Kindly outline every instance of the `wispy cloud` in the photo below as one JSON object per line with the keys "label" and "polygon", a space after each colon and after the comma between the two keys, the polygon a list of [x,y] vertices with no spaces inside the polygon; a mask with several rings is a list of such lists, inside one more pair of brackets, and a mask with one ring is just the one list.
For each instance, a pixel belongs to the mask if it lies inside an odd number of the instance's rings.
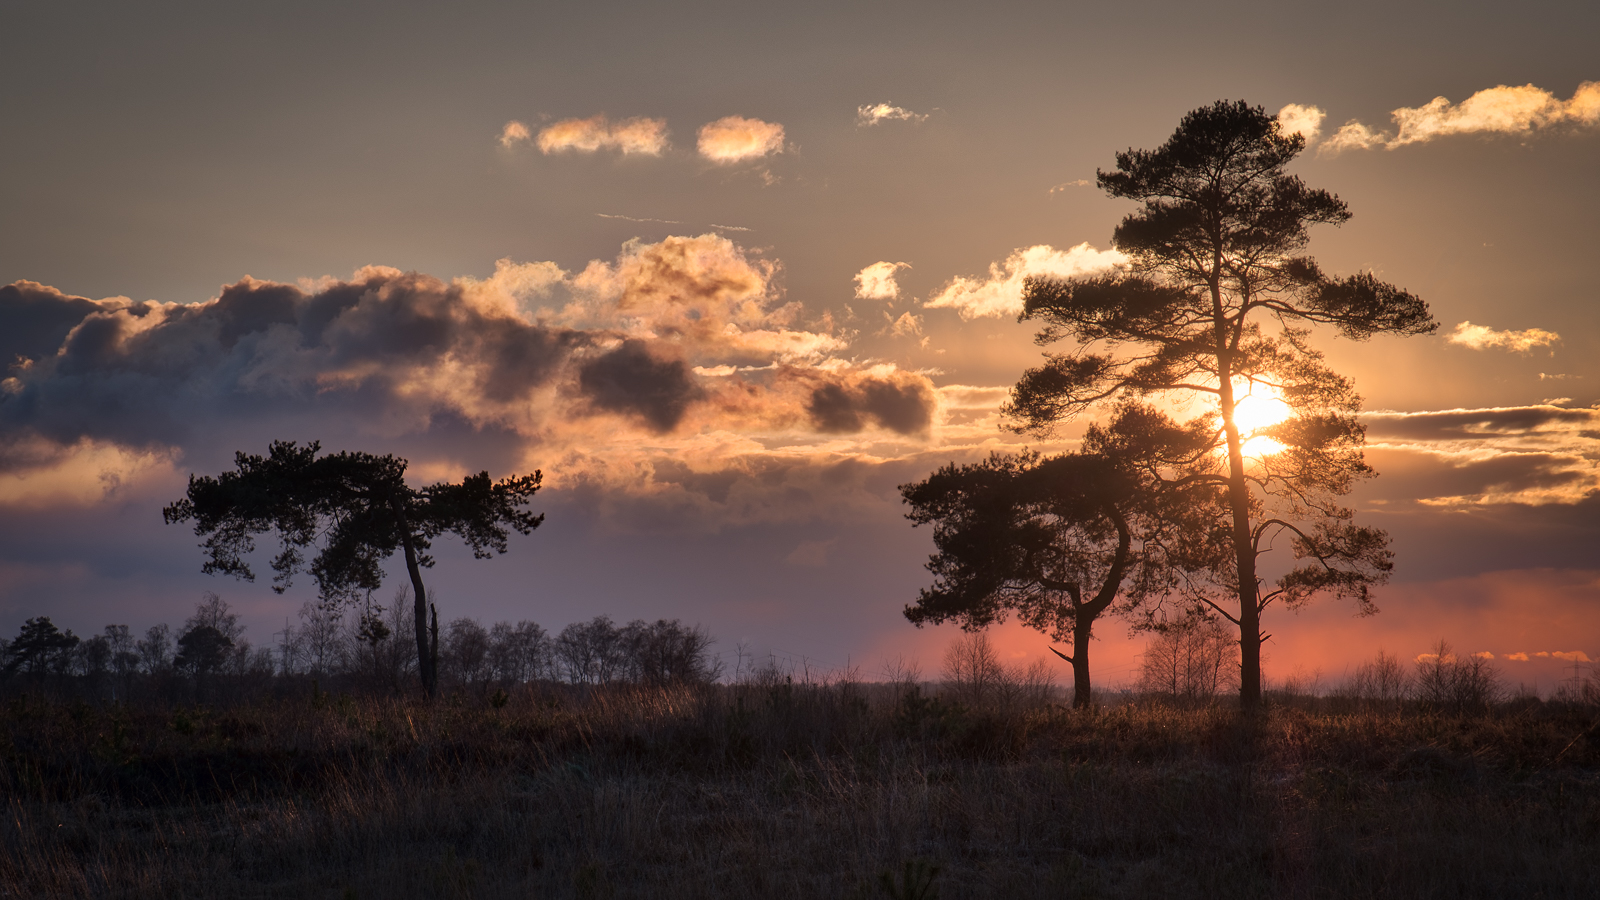
{"label": "wispy cloud", "polygon": [[724,164],[743,162],[782,152],[785,134],[783,125],[739,116],[728,116],[702,126],[698,133],[698,150],[701,156],[713,162]]}
{"label": "wispy cloud", "polygon": [[511,120],[506,123],[499,138],[499,142],[502,147],[508,148],[521,141],[528,141],[531,136],[530,131],[524,123],[516,120]]}
{"label": "wispy cloud", "polygon": [[1383,503],[1396,510],[1408,506],[1465,509],[1511,504],[1525,506],[1569,505],[1587,502],[1600,494],[1600,472],[1592,465],[1596,433],[1600,431],[1600,409],[1541,405],[1413,412],[1378,411],[1362,415],[1369,439],[1368,459],[1387,476],[1377,485],[1384,493]]}
{"label": "wispy cloud", "polygon": [[684,224],[677,220],[667,220],[658,218],[644,217],[637,217],[619,214],[596,213],[595,215],[602,218],[627,221],[638,223],[653,223],[677,225]]}
{"label": "wispy cloud", "polygon": [[1322,144],[1319,153],[1332,154],[1346,150],[1378,147],[1395,148],[1459,134],[1490,134],[1522,136],[1565,128],[1589,128],[1600,125],[1600,82],[1588,81],[1579,85],[1570,99],[1562,101],[1549,91],[1530,84],[1519,86],[1502,85],[1479,91],[1457,105],[1440,95],[1421,107],[1395,109],[1391,114],[1396,130],[1392,132],[1381,132],[1355,120],[1347,122]]}
{"label": "wispy cloud", "polygon": [[668,148],[668,132],[665,120],[643,117],[635,117],[612,122],[603,113],[584,119],[564,119],[542,128],[538,135],[537,144],[542,153],[549,154],[567,151],[589,153],[605,150],[615,150],[627,155],[649,155],[658,156]]}
{"label": "wispy cloud", "polygon": [[857,127],[869,127],[887,121],[909,121],[915,123],[919,123],[928,119],[929,115],[916,113],[909,110],[886,103],[879,103],[857,107]]}
{"label": "wispy cloud", "polygon": [[1560,334],[1537,328],[1522,330],[1497,330],[1463,320],[1447,338],[1448,342],[1476,350],[1501,349],[1524,353],[1538,347],[1549,346],[1560,341]]}
{"label": "wispy cloud", "polygon": [[1092,183],[1086,179],[1078,179],[1053,185],[1047,192],[1052,195],[1072,188],[1089,186]]}
{"label": "wispy cloud", "polygon": [[1016,315],[1022,310],[1024,280],[1032,276],[1048,276],[1066,278],[1103,273],[1126,262],[1125,255],[1115,250],[1097,250],[1086,242],[1065,250],[1058,250],[1048,245],[1038,245],[1013,251],[1004,261],[990,264],[988,277],[956,277],[924,305],[929,308],[954,308],[965,319]]}
{"label": "wispy cloud", "polygon": [[910,268],[909,263],[880,261],[864,267],[854,278],[856,285],[855,297],[859,299],[886,300],[899,298],[899,286],[896,279],[896,274],[899,269]]}

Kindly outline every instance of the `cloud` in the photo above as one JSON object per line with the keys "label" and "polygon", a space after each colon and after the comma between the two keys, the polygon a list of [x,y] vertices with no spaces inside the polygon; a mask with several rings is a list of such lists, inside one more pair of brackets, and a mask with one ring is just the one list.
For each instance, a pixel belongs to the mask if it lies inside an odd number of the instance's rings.
{"label": "cloud", "polygon": [[64,504],[86,506],[104,501],[119,494],[125,485],[139,482],[155,474],[170,472],[175,459],[170,451],[128,449],[109,442],[84,438],[64,448],[34,434],[24,434],[0,444],[0,508],[52,509]]}
{"label": "cloud", "polygon": [[1022,310],[1024,280],[1029,277],[1048,277],[1069,278],[1102,273],[1125,263],[1126,257],[1117,250],[1098,251],[1086,242],[1064,251],[1043,244],[1015,250],[1002,262],[990,264],[988,278],[956,277],[924,305],[929,308],[952,308],[958,310],[963,319],[991,316],[995,317],[1016,315]]}
{"label": "cloud", "polygon": [[715,163],[728,164],[752,160],[783,151],[784,129],[781,124],[737,116],[728,116],[702,126],[698,133],[698,150],[701,156]]}
{"label": "cloud", "polygon": [[909,121],[915,123],[920,123],[928,118],[928,114],[921,114],[886,103],[858,106],[857,113],[857,127],[869,127],[885,121]]}
{"label": "cloud", "polygon": [[931,424],[936,403],[935,394],[925,377],[891,370],[857,374],[818,385],[812,390],[807,407],[812,422],[819,431],[827,433],[851,433],[860,431],[871,422],[903,435],[925,434]]}
{"label": "cloud", "polygon": [[839,539],[835,538],[823,541],[802,541],[784,560],[791,565],[809,567],[822,567],[827,565],[829,552]]}
{"label": "cloud", "polygon": [[1553,651],[1548,655],[1552,658],[1559,659],[1569,662],[1590,662],[1594,661],[1583,651]]}
{"label": "cloud", "polygon": [[1049,189],[1048,194],[1053,195],[1071,188],[1088,186],[1092,183],[1086,179],[1078,179],[1061,183],[1054,185]]}
{"label": "cloud", "polygon": [[679,424],[689,403],[703,396],[689,368],[682,360],[657,357],[644,340],[630,339],[622,342],[618,347],[581,365],[578,371],[579,392],[597,409],[636,415],[659,433],[669,432]]}
{"label": "cloud", "polygon": [[555,122],[540,130],[537,140],[538,149],[547,154],[569,151],[591,153],[605,149],[616,150],[626,155],[647,155],[658,156],[668,148],[668,133],[665,120],[642,117],[629,118],[613,123],[602,113],[586,119],[568,119]]}
{"label": "cloud", "polygon": [[889,323],[886,331],[896,337],[922,337],[922,317],[906,312],[897,317],[886,311],[883,316]]}
{"label": "cloud", "polygon": [[1463,509],[1511,504],[1530,507],[1583,504],[1600,495],[1600,473],[1592,463],[1600,434],[1600,409],[1575,409],[1542,403],[1534,406],[1447,410],[1407,413],[1380,411],[1362,415],[1369,439],[1368,459],[1387,476],[1379,482],[1382,502],[1396,509],[1409,505]]}
{"label": "cloud", "polygon": [[896,271],[910,268],[909,263],[880,261],[864,267],[854,278],[856,289],[855,295],[857,299],[886,300],[899,298],[899,287],[896,280]]}
{"label": "cloud", "polygon": [[1447,338],[1448,342],[1477,350],[1496,348],[1525,353],[1536,347],[1548,346],[1560,340],[1560,334],[1536,328],[1519,331],[1511,330],[1499,331],[1463,320]]}
{"label": "cloud", "polygon": [[1367,149],[1386,145],[1389,139],[1386,135],[1358,122],[1350,121],[1341,126],[1332,136],[1321,144],[1317,151],[1319,155],[1333,155],[1350,149]]}
{"label": "cloud", "polygon": [[499,142],[502,147],[509,148],[518,142],[529,140],[531,136],[530,131],[524,123],[516,120],[511,120],[506,123],[499,138]]}
{"label": "cloud", "polygon": [[716,234],[627,242],[617,256],[570,273],[554,263],[500,261],[490,277],[446,280],[382,267],[365,267],[350,277],[292,285],[246,278],[195,304],[89,300],[27,282],[0,289],[0,308],[20,325],[0,337],[18,357],[0,389],[0,504],[85,503],[183,463],[214,468],[240,449],[263,449],[271,439],[324,440],[326,446],[408,454],[418,477],[455,477],[463,466],[545,467],[551,482],[635,484],[652,459],[694,459],[701,472],[743,457],[853,456],[886,440],[919,447],[937,425],[938,396],[926,375],[839,358],[845,339],[802,323],[800,305],[784,301],[776,281],[780,267]]}
{"label": "cloud", "polygon": [[1504,659],[1512,661],[1528,661],[1529,658],[1527,652],[1516,652],[1504,656]]}
{"label": "cloud", "polygon": [[684,224],[680,221],[646,217],[639,217],[617,214],[595,213],[597,217],[627,221],[639,223],[674,224]]}
{"label": "cloud", "polygon": [[1321,125],[1326,115],[1324,111],[1318,107],[1291,103],[1282,107],[1277,116],[1277,120],[1283,132],[1290,134],[1300,134],[1305,138],[1307,145],[1315,143],[1319,136]]}
{"label": "cloud", "polygon": [[1329,153],[1382,146],[1390,149],[1459,134],[1491,134],[1523,136],[1559,129],[1589,128],[1600,124],[1600,82],[1588,81],[1579,85],[1570,100],[1562,101],[1549,91],[1530,84],[1519,86],[1502,85],[1479,91],[1457,105],[1440,95],[1421,107],[1396,109],[1390,115],[1396,126],[1396,133],[1381,133],[1353,120],[1341,127],[1318,151]]}
{"label": "cloud", "polygon": [[1426,441],[1449,441],[1490,437],[1527,437],[1535,435],[1564,435],[1582,432],[1600,425],[1600,410],[1567,408],[1553,405],[1543,404],[1529,406],[1458,409],[1414,412],[1375,411],[1364,414],[1362,418],[1370,436],[1387,439],[1396,438]]}

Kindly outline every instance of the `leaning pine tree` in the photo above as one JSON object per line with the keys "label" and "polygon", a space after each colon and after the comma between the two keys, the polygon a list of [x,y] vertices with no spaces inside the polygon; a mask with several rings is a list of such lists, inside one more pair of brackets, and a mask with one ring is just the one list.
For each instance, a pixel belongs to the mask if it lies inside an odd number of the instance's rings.
{"label": "leaning pine tree", "polygon": [[438,611],[430,610],[420,570],[431,566],[430,540],[447,532],[456,533],[480,560],[507,550],[508,529],[528,535],[544,518],[523,510],[541,485],[541,472],[493,481],[485,471],[456,483],[443,482],[416,489],[404,482],[407,460],[349,451],[317,457],[321,445],[274,441],[267,456],[236,453],[236,470],[216,476],[190,477],[186,496],[163,510],[168,524],[191,521],[207,555],[202,571],[255,580],[246,558],[254,549],[254,535],[271,532],[277,535],[282,551],[272,560],[274,590],[281,593],[306,565],[303,549],[321,544],[309,567],[324,602],[336,606],[381,587],[383,561],[401,549],[413,590],[419,673],[425,691],[431,698],[437,690]]}
{"label": "leaning pine tree", "polygon": [[[1312,224],[1341,224],[1351,216],[1345,204],[1327,191],[1310,189],[1284,169],[1306,145],[1258,107],[1222,101],[1187,114],[1163,147],[1116,154],[1116,171],[1098,173],[1098,184],[1112,196],[1142,203],[1113,231],[1113,245],[1129,257],[1129,265],[1101,278],[1028,279],[1022,320],[1042,320],[1041,346],[1069,339],[1076,346],[1023,374],[1005,408],[1019,430],[1041,432],[1092,407],[1137,398],[1166,399],[1182,410],[1190,397],[1204,398],[1205,411],[1181,430],[1210,430],[1211,450],[1158,472],[1168,491],[1200,490],[1217,499],[1210,540],[1194,540],[1189,596],[1234,623],[1240,631],[1242,705],[1252,709],[1261,697],[1261,612],[1277,599],[1294,608],[1323,593],[1352,598],[1362,614],[1375,611],[1368,589],[1385,580],[1393,566],[1386,533],[1352,523],[1353,511],[1338,503],[1357,480],[1374,474],[1363,459],[1364,430],[1356,418],[1360,402],[1349,380],[1328,369],[1307,342],[1310,325],[1331,325],[1347,338],[1430,333],[1437,327],[1423,300],[1367,274],[1331,279],[1303,254]],[[1259,575],[1259,558],[1285,533],[1297,563],[1268,586]],[[1269,400],[1282,410],[1255,429],[1240,406]]]}

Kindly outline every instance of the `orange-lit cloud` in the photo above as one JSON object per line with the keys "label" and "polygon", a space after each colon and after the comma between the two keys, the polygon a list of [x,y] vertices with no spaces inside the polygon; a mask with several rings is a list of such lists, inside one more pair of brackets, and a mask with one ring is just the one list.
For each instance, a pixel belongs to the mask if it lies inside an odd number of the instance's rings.
{"label": "orange-lit cloud", "polygon": [[915,123],[919,123],[927,119],[929,115],[916,113],[909,110],[886,103],[858,106],[857,113],[857,127],[868,127],[887,121],[907,121]]}
{"label": "orange-lit cloud", "polygon": [[909,263],[880,261],[863,268],[854,278],[856,285],[855,295],[858,299],[881,300],[896,299],[899,295],[899,288],[896,278],[897,270],[910,267]]}
{"label": "orange-lit cloud", "polygon": [[1548,346],[1560,341],[1560,334],[1537,328],[1522,330],[1497,330],[1463,320],[1447,338],[1448,342],[1478,350],[1493,348],[1525,353],[1537,347]]}
{"label": "orange-lit cloud", "polygon": [[89,506],[113,498],[129,486],[157,476],[171,476],[176,454],[166,450],[145,450],[121,447],[114,443],[84,438],[64,448],[36,434],[24,433],[0,444],[0,508],[45,509],[68,505]]}
{"label": "orange-lit cloud", "polygon": [[529,140],[531,136],[530,130],[523,122],[512,120],[506,123],[499,138],[499,142],[502,147],[508,148],[521,141]]}
{"label": "orange-lit cloud", "polygon": [[884,317],[889,324],[884,331],[896,337],[918,338],[922,336],[922,317],[906,311],[896,318],[893,314],[885,310]]}
{"label": "orange-lit cloud", "polygon": [[698,151],[702,157],[719,164],[729,164],[747,161],[782,152],[785,135],[783,125],[739,116],[728,116],[702,126],[698,133]]}
{"label": "orange-lit cloud", "polygon": [[1372,491],[1390,506],[1478,507],[1509,503],[1535,506],[1583,502],[1600,492],[1600,474],[1591,462],[1596,450],[1595,432],[1600,426],[1600,409],[1575,409],[1549,404],[1520,407],[1445,410],[1413,413],[1378,411],[1362,415],[1368,431],[1368,458],[1388,476]]}
{"label": "orange-lit cloud", "polygon": [[1457,105],[1441,96],[1420,107],[1395,109],[1391,115],[1396,127],[1395,133],[1382,133],[1352,119],[1324,142],[1319,152],[1328,153],[1382,146],[1390,149],[1459,134],[1493,134],[1523,136],[1561,128],[1589,128],[1600,124],[1600,82],[1588,81],[1579,85],[1570,99],[1562,101],[1549,91],[1530,84],[1519,86],[1502,85],[1479,91]]}
{"label": "orange-lit cloud", "polygon": [[1024,280],[1031,276],[1073,277],[1103,273],[1126,262],[1126,257],[1117,250],[1097,250],[1086,242],[1065,250],[1058,250],[1048,245],[1038,245],[1013,251],[1004,261],[990,264],[988,278],[956,277],[923,305],[929,308],[955,308],[962,318],[1013,316],[1021,312]]}
{"label": "orange-lit cloud", "polygon": [[1326,113],[1318,107],[1298,104],[1287,104],[1278,112],[1277,120],[1283,132],[1290,134],[1299,134],[1304,137],[1308,145],[1316,142],[1320,134],[1320,129]]}
{"label": "orange-lit cloud", "polygon": [[601,150],[615,150],[627,155],[647,155],[658,156],[668,148],[668,133],[665,120],[643,117],[635,117],[612,122],[602,113],[586,119],[568,119],[555,122],[540,130],[537,140],[539,149],[546,154],[568,151],[591,153]]}
{"label": "orange-lit cloud", "polygon": [[[445,426],[502,442],[508,465],[547,465],[560,479],[636,483],[638,468],[665,457],[707,473],[738,459],[852,457],[888,441],[896,458],[927,442],[939,420],[939,396],[925,375],[839,356],[848,343],[820,326],[802,322],[800,305],[784,301],[774,280],[780,268],[716,234],[627,243],[617,257],[571,273],[552,263],[500,262],[489,278],[441,279],[379,267],[302,286],[245,278],[208,302],[189,305],[86,300],[28,283],[0,288],[0,312],[13,327],[0,346],[20,358],[0,390],[0,503],[23,506],[47,495],[88,503],[128,479],[210,446],[238,449],[239,435],[282,434],[345,435],[348,440],[417,441]],[[448,454],[418,456],[413,472],[449,474]]]}

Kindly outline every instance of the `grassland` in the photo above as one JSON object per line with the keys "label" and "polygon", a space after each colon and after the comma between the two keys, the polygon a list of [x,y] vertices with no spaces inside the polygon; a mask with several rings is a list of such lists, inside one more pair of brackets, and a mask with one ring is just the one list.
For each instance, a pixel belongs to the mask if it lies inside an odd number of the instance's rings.
{"label": "grassland", "polygon": [[961,706],[934,698],[928,685],[769,682],[761,684],[587,689],[551,684],[454,696],[439,703],[333,695],[312,688],[233,707],[95,705],[16,694],[0,708],[0,894],[10,897],[695,897],[1592,897],[1600,895],[1600,740],[1593,708],[1527,700],[1471,715],[1315,698],[1279,698],[1253,718],[1221,706],[1185,709],[1137,701],[1078,714],[1036,697]]}

